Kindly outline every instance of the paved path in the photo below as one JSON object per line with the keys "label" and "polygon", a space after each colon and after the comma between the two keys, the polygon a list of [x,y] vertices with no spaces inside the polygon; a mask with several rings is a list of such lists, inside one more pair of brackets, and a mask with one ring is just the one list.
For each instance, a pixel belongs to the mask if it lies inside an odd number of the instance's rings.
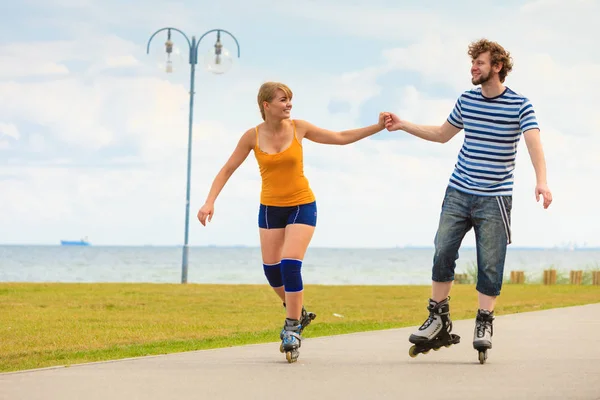
{"label": "paved path", "polygon": [[583,306],[501,316],[497,317],[495,323],[494,348],[488,352],[488,363],[479,365],[476,351],[472,349],[473,320],[455,321],[454,332],[462,336],[462,342],[458,345],[412,359],[408,355],[409,344],[407,338],[414,328],[399,329],[308,339],[304,341],[299,362],[289,365],[275,343],[176,354],[14,373],[0,374],[0,400],[73,399],[145,399],[274,399],[281,400],[304,399],[445,399],[600,399],[600,303]]}

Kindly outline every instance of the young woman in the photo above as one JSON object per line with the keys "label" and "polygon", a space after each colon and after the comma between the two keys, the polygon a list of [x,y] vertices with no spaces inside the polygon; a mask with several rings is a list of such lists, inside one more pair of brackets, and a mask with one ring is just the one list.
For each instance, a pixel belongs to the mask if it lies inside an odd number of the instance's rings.
{"label": "young woman", "polygon": [[263,122],[243,134],[231,156],[214,179],[205,203],[198,212],[198,219],[205,227],[206,219],[210,222],[214,213],[214,202],[230,177],[247,157],[250,151],[254,152],[261,173],[262,183],[258,220],[263,266],[267,281],[282,301],[286,309],[286,318],[280,337],[282,341],[280,351],[285,352],[288,362],[296,362],[302,338],[301,333],[316,315],[306,312],[303,306],[303,282],[301,272],[302,262],[315,229],[317,218],[317,208],[315,198],[303,170],[303,153],[302,142],[304,138],[321,144],[346,145],[380,132],[385,128],[386,113],[381,113],[377,124],[362,128],[338,132],[322,129],[302,120],[290,119],[292,92],[286,85],[276,82],[268,82],[261,85],[257,98]]}

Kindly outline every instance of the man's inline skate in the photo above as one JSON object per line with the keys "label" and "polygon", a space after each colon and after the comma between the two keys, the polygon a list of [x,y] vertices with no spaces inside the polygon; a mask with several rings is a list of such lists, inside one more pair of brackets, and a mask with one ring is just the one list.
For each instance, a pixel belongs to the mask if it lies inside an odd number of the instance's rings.
{"label": "man's inline skate", "polygon": [[300,320],[297,320],[286,318],[283,329],[280,334],[280,338],[282,341],[280,347],[280,352],[286,354],[286,358],[289,363],[296,362],[299,356],[299,348],[301,347],[302,335],[303,330],[316,318],[316,314],[311,312],[307,312],[303,305]]}
{"label": "man's inline skate", "polygon": [[493,324],[494,317],[493,312],[486,310],[479,309],[476,317],[473,341],[473,348],[478,351],[478,356],[480,364],[484,364],[487,359],[487,350],[492,348]]}
{"label": "man's inline skate", "polygon": [[431,299],[427,308],[430,314],[428,318],[415,333],[411,334],[408,341],[414,344],[409,350],[409,356],[413,358],[420,353],[426,354],[432,349],[435,351],[439,350],[442,346],[449,347],[460,342],[460,336],[455,334],[451,334],[452,326],[452,322],[450,318],[449,307],[450,296],[448,298],[438,303]]}

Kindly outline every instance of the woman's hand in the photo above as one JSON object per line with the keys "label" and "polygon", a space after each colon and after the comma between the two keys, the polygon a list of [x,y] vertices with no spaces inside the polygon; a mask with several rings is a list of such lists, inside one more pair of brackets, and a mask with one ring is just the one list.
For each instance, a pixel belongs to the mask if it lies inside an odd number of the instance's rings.
{"label": "woman's hand", "polygon": [[200,209],[198,212],[197,217],[201,224],[204,226],[206,225],[206,220],[208,217],[208,222],[210,222],[212,218],[212,216],[214,212],[214,204],[210,203],[205,203]]}

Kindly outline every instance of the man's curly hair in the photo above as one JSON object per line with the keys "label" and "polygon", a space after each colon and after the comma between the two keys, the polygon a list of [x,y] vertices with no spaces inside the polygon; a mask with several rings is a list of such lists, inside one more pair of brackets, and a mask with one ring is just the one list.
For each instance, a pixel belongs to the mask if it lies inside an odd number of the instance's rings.
{"label": "man's curly hair", "polygon": [[500,81],[504,82],[506,77],[513,67],[512,59],[509,52],[504,49],[501,45],[496,42],[490,41],[486,39],[480,39],[480,40],[473,42],[469,45],[468,52],[469,56],[474,60],[481,54],[489,51],[491,58],[491,65],[503,64],[502,68],[498,73]]}

